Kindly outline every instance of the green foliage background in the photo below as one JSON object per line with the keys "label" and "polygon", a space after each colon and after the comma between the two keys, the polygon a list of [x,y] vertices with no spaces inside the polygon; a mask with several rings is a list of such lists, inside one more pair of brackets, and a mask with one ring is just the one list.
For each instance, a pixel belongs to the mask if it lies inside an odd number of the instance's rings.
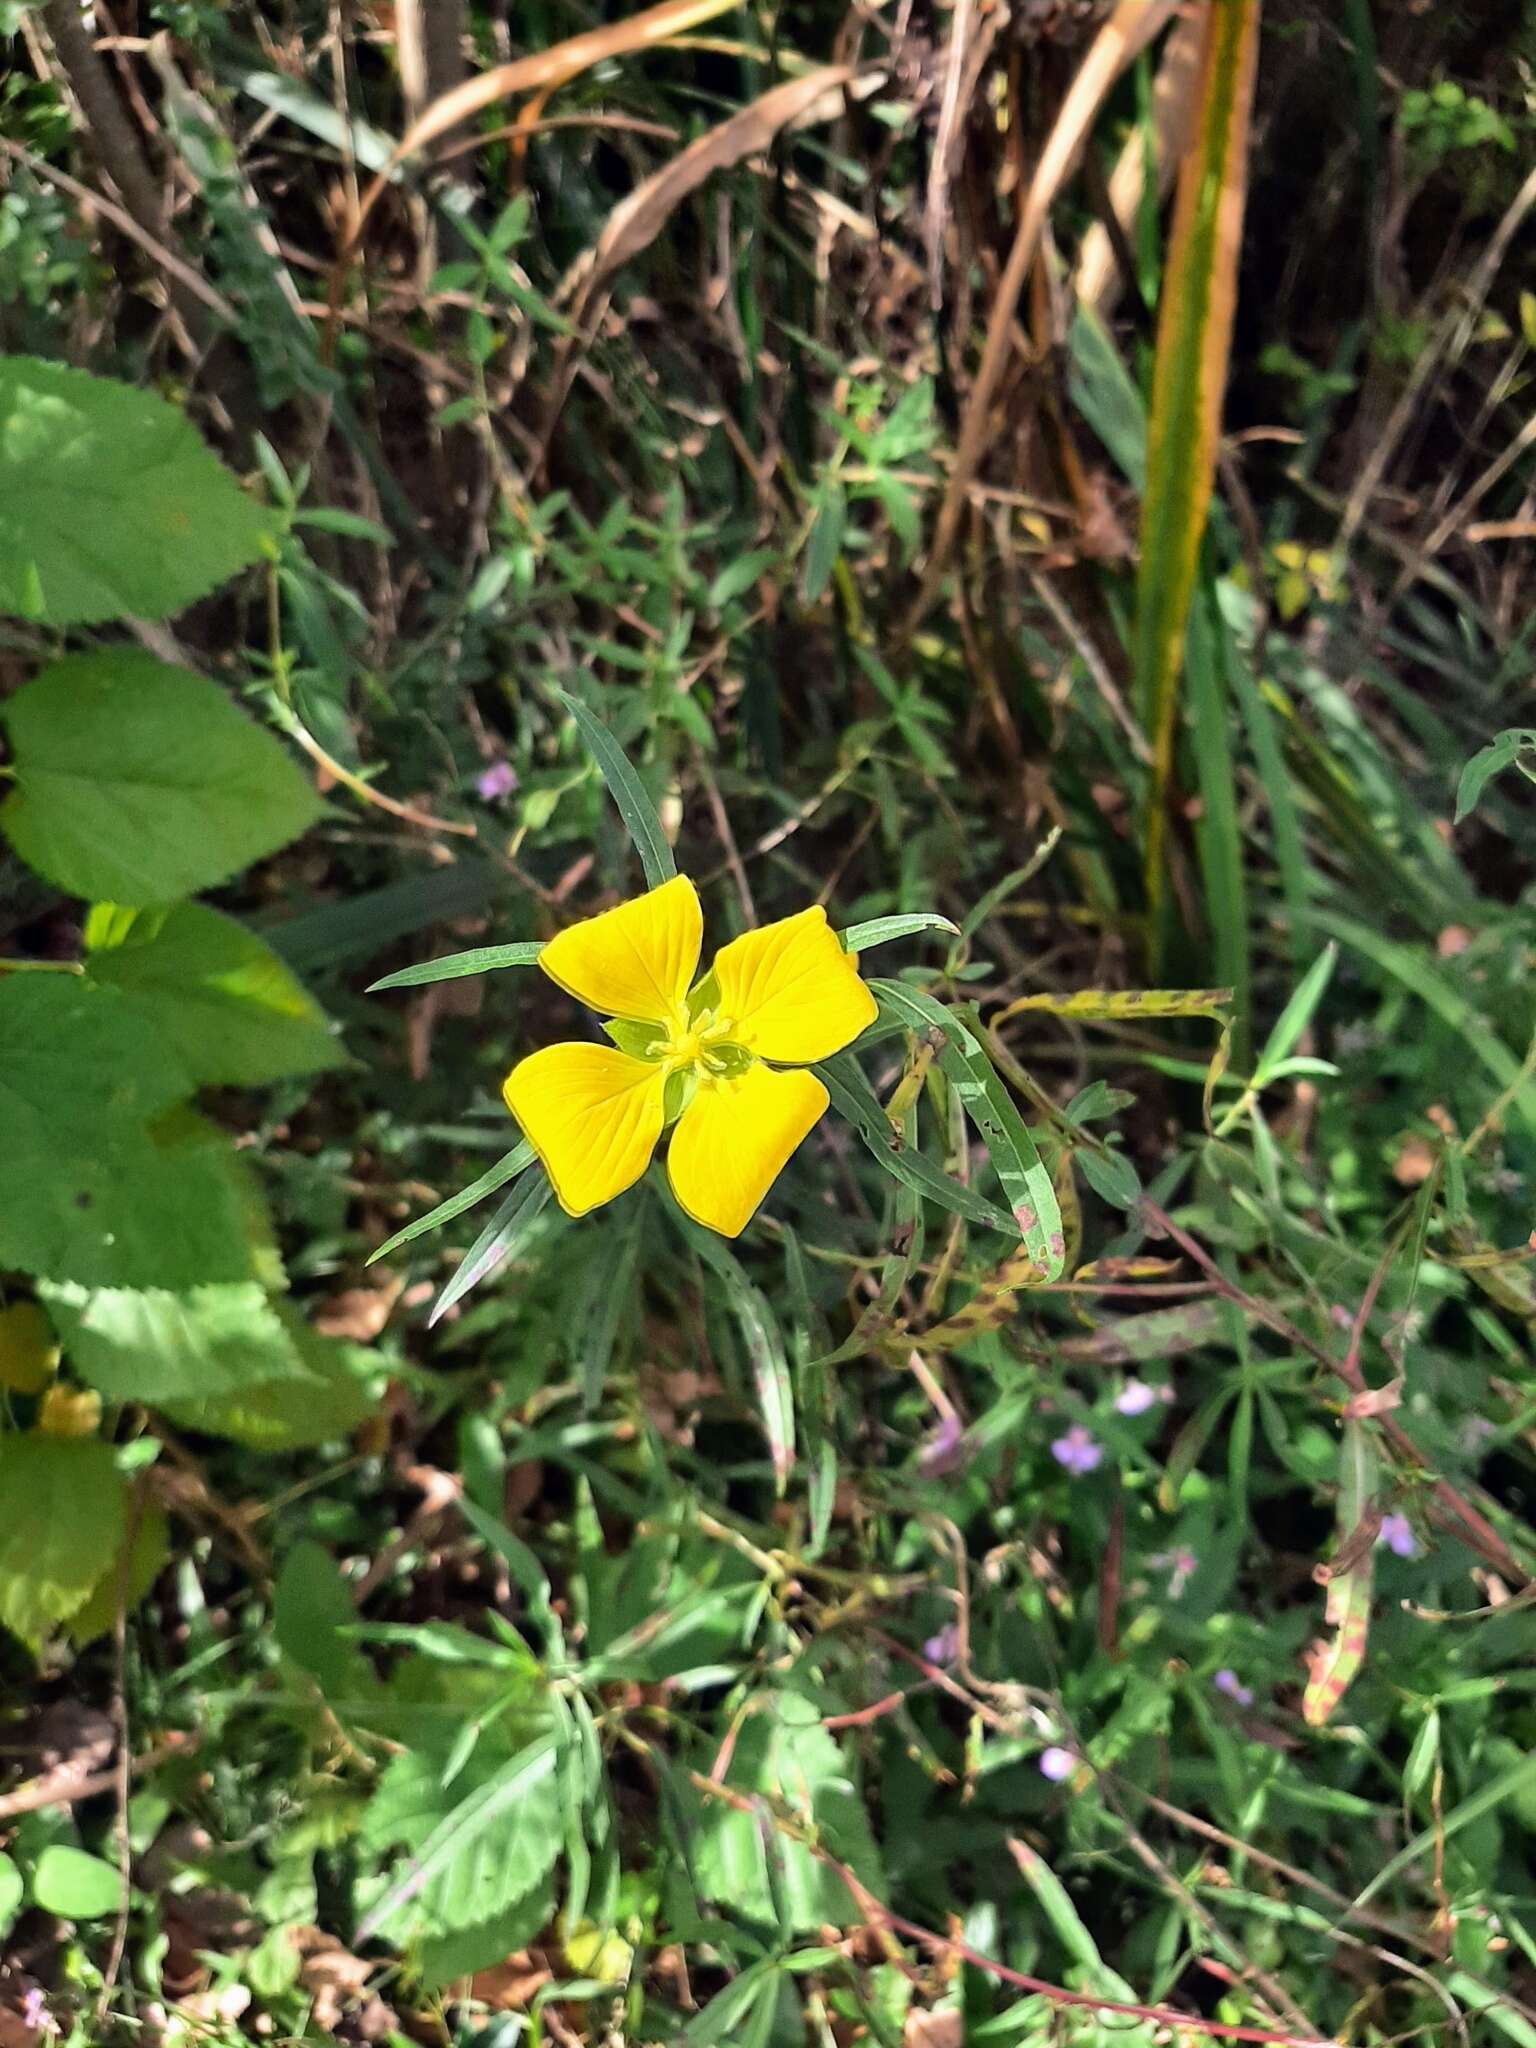
{"label": "green foliage background", "polygon": [[[1152,149],[1161,43],[1110,89],[1059,200],[937,603],[913,613],[1018,198],[1082,61],[1094,9],[678,10],[637,50],[623,10],[442,8],[417,48],[411,11],[151,5],[113,42],[55,3],[0,9],[14,63],[0,95],[0,1746],[0,2040],[875,2043],[883,2048],[1209,2037],[1536,2043],[1530,1176],[1536,1167],[1529,780],[1531,67],[1529,12],[1274,3],[1264,14],[1224,450],[1210,519],[1153,539],[1197,566],[1186,624],[1151,591],[1176,739],[1166,787],[1135,703],[1137,508],[1187,504],[1192,420],[1146,450],[1160,299],[1166,219],[1149,193],[1117,229],[1115,293],[1089,304],[1077,265],[1117,156]],[[881,1001],[880,1024],[822,1069],[834,1108],[736,1245],[690,1224],[659,1177],[573,1224],[499,1102],[520,1053],[583,1028],[533,962],[553,931],[681,868],[700,882],[713,940],[823,900]],[[595,64],[514,83],[397,169],[391,147],[436,90],[606,27]],[[851,74],[743,156],[742,110],[832,62]],[[945,63],[976,65],[946,132]],[[713,174],[668,183],[689,142]]]}

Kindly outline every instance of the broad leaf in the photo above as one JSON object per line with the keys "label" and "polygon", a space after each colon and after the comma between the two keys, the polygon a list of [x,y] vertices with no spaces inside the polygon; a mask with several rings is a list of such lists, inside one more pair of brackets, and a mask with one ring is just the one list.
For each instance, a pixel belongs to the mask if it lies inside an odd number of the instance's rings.
{"label": "broad leaf", "polygon": [[8,700],[3,715],[13,754],[14,789],[0,809],[0,825],[17,853],[49,881],[73,895],[131,906],[166,903],[208,888],[295,838],[320,815],[320,801],[278,742],[238,710],[215,684],[136,650],[119,648],[59,660]]}
{"label": "broad leaf", "polygon": [[309,1385],[312,1379],[286,1327],[258,1284],[247,1284],[197,1287],[179,1295],[162,1289],[90,1288],[67,1284],[43,1287],[42,1291],[73,1370],[109,1400],[163,1403],[178,1400],[206,1400],[247,1390],[259,1382],[284,1379]]}
{"label": "broad leaf", "polygon": [[179,410],[151,392],[54,363],[16,356],[0,360],[0,610],[56,625],[83,624],[127,616],[162,618],[199,598],[255,559],[274,528],[273,515],[246,494]]}
{"label": "broad leaf", "polygon": [[180,1055],[196,1084],[252,1086],[337,1066],[345,1057],[322,1012],[276,954],[261,939],[234,920],[198,904],[182,903],[165,910],[120,911],[111,906],[98,905],[87,923],[88,972],[92,981],[120,989],[132,1010],[156,1028]]}
{"label": "broad leaf", "polygon": [[60,1437],[34,1433],[0,1435],[0,1622],[33,1648],[39,1646],[54,1626],[77,1612],[109,1568],[123,1540],[125,1525],[124,1487],[110,1446],[100,1439]]}
{"label": "broad leaf", "polygon": [[0,1202],[0,1265],[86,1286],[182,1285],[249,1279],[257,1262],[246,1195],[228,1142],[199,1123],[173,1115],[170,1107],[188,1092],[191,1081],[173,1052],[117,994],[61,975],[0,977],[0,1156],[8,1197]]}
{"label": "broad leaf", "polygon": [[[853,1908],[847,1888],[798,1838],[774,1828],[770,1815],[786,1807],[801,1825],[876,1894],[882,1888],[878,1860],[864,1804],[836,1738],[822,1726],[817,1707],[797,1693],[761,1694],[741,1720],[726,1782],[738,1792],[763,1795],[763,1818],[711,1800],[700,1817],[695,1865],[700,1893],[769,1926],[779,1924],[780,1916],[797,1930],[845,1924]],[[777,1868],[769,1868],[769,1843]]]}
{"label": "broad leaf", "polygon": [[306,1327],[293,1309],[284,1306],[278,1313],[304,1368],[304,1377],[286,1375],[259,1381],[225,1393],[164,1403],[166,1415],[178,1428],[228,1438],[258,1452],[277,1453],[344,1440],[379,1407],[374,1385],[381,1377],[381,1359],[366,1347],[318,1335]]}
{"label": "broad leaf", "polygon": [[64,1843],[52,1843],[42,1850],[33,1875],[32,1894],[36,1906],[67,1920],[104,1919],[118,1912],[122,1906],[123,1882],[121,1873],[111,1863]]}
{"label": "broad leaf", "polygon": [[384,1775],[365,1818],[364,1839],[376,1849],[399,1842],[412,1852],[411,1862],[359,1929],[359,1941],[387,1926],[393,1940],[414,1932],[448,1933],[476,1927],[505,1911],[539,1884],[553,1865],[561,1843],[556,1741],[547,1735],[508,1759],[498,1743],[486,1738],[450,1786],[444,1787],[441,1761],[429,1755],[404,1754],[396,1758]]}
{"label": "broad leaf", "polygon": [[126,1559],[122,1545],[83,1605],[65,1622],[66,1631],[77,1649],[97,1639],[114,1628],[120,1589],[126,1612],[131,1612],[151,1589],[170,1559],[170,1530],[166,1515],[150,1504],[144,1508],[131,1532]]}

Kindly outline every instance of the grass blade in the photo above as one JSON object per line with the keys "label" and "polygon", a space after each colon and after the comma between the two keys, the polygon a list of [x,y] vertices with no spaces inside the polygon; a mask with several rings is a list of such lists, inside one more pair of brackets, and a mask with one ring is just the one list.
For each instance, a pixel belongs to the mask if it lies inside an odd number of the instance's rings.
{"label": "grass blade", "polygon": [[1154,776],[1145,823],[1144,861],[1154,949],[1165,895],[1165,839],[1173,776],[1185,631],[1215,474],[1222,401],[1230,347],[1246,183],[1249,119],[1258,46],[1260,0],[1206,9],[1196,132],[1183,161],[1161,297],[1141,525],[1137,609],[1136,665],[1142,720],[1154,748]]}

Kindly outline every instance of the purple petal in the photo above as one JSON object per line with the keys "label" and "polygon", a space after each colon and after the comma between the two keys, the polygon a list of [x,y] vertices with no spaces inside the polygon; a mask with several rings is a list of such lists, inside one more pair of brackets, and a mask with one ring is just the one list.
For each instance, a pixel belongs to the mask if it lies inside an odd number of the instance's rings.
{"label": "purple petal", "polygon": [[518,778],[510,763],[501,759],[485,769],[476,779],[476,790],[483,802],[494,803],[512,793],[517,787]]}
{"label": "purple petal", "polygon": [[1404,1514],[1394,1512],[1383,1516],[1377,1541],[1383,1543],[1399,1557],[1412,1558],[1418,1554],[1418,1546],[1410,1522]]}
{"label": "purple petal", "polygon": [[1050,1745],[1039,1754],[1038,1764],[1041,1774],[1054,1783],[1062,1783],[1075,1771],[1078,1760],[1072,1751],[1059,1745]]}

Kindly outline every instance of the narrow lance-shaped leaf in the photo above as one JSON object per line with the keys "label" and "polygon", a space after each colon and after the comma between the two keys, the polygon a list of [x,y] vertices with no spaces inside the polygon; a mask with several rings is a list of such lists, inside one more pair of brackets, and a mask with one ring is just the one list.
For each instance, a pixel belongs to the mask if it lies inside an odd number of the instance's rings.
{"label": "narrow lance-shaped leaf", "polygon": [[417,986],[471,976],[508,967],[532,965],[543,949],[543,941],[520,941],[497,946],[476,948],[414,965],[394,972],[369,985],[365,993],[376,993],[396,988]]}
{"label": "narrow lance-shaped leaf", "polygon": [[1164,897],[1167,810],[1172,791],[1184,636],[1217,462],[1221,407],[1230,348],[1247,171],[1248,131],[1259,36],[1261,0],[1234,0],[1206,10],[1196,129],[1183,161],[1161,295],[1140,540],[1135,666],[1144,723],[1152,742],[1154,759],[1144,838],[1146,887],[1155,944]]}
{"label": "narrow lance-shaped leaf", "polygon": [[588,750],[598,768],[638,852],[649,888],[655,888],[677,875],[675,859],[656,812],[626,756],[607,729],[583,703],[558,687],[552,693],[573,719]]}
{"label": "narrow lance-shaped leaf", "polygon": [[1012,1209],[1016,1230],[1038,1267],[1041,1281],[1058,1279],[1064,1264],[1064,1240],[1055,1190],[1032,1137],[991,1064],[983,1044],[965,1017],[902,983],[883,980],[870,984],[880,1004],[914,1030],[940,1032],[943,1040],[937,1052],[938,1063],[988,1145],[990,1157]]}

